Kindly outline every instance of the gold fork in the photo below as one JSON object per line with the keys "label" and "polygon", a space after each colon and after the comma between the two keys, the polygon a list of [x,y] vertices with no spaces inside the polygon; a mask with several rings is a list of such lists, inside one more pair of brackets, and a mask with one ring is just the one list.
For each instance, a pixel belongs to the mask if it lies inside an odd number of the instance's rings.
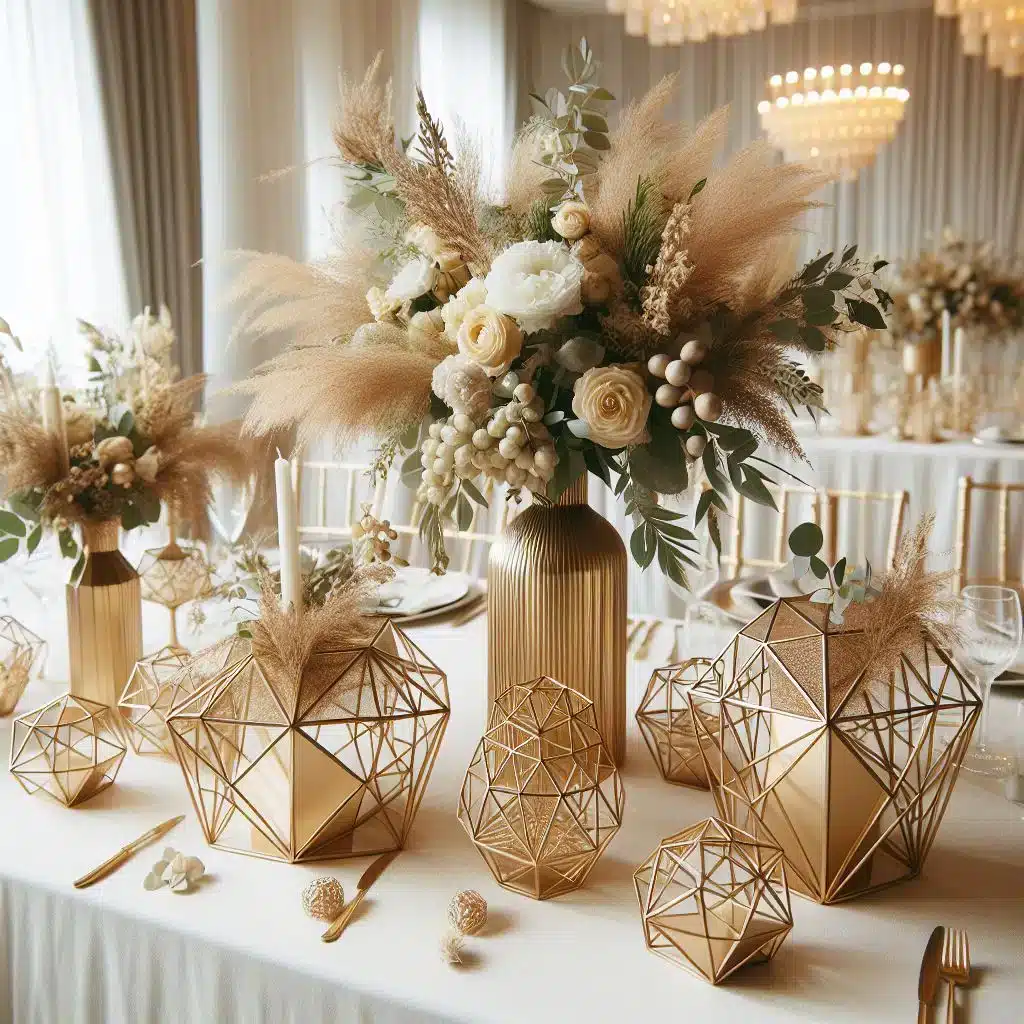
{"label": "gold fork", "polygon": [[948,994],[946,1024],[955,1024],[955,990],[958,985],[966,985],[970,979],[970,955],[968,935],[961,929],[946,929],[943,944],[940,966],[940,976],[947,982]]}

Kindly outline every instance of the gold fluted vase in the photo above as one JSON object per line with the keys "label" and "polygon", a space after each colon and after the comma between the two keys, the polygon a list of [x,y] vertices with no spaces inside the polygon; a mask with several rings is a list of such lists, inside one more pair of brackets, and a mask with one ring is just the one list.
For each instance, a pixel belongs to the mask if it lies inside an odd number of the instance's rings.
{"label": "gold fluted vase", "polygon": [[586,475],[550,507],[532,506],[512,520],[492,547],[488,567],[489,670],[488,675],[489,702],[508,686],[547,675],[594,700],[600,732],[617,765],[621,764],[625,754],[627,569],[625,548],[616,529],[588,505]]}
{"label": "gold fluted vase", "polygon": [[120,521],[114,519],[97,522],[85,522],[82,527],[84,567],[77,581],[66,587],[69,646],[70,690],[71,695],[114,707],[136,663],[143,655],[140,579],[136,571],[118,549]]}

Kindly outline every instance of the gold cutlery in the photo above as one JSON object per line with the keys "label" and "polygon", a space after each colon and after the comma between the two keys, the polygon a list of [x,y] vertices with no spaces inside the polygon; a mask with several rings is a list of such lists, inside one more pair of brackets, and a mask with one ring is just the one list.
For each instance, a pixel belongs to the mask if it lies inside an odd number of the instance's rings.
{"label": "gold cutlery", "polygon": [[73,883],[75,888],[82,889],[90,886],[106,877],[121,866],[144,846],[169,832],[185,819],[185,815],[180,815],[156,826],[132,842],[122,848],[110,858],[91,871],[84,875]]}
{"label": "gold cutlery", "polygon": [[649,655],[652,642],[654,637],[661,625],[661,621],[656,619],[652,621],[648,630],[634,654],[634,659],[640,661],[645,660]]}
{"label": "gold cutlery", "polygon": [[919,977],[919,999],[918,1024],[928,1024],[930,1017],[930,1008],[934,1001],[939,978],[939,970],[945,930],[942,926],[936,926],[929,938],[922,958]]}
{"label": "gold cutlery", "polygon": [[939,970],[941,977],[946,981],[948,996],[946,1020],[948,1024],[955,1024],[955,990],[958,985],[966,985],[970,979],[970,955],[968,935],[961,929],[949,929],[945,933]]}
{"label": "gold cutlery", "polygon": [[355,911],[361,903],[367,892],[395,857],[399,851],[391,851],[376,858],[364,871],[357,884],[357,894],[345,907],[341,913],[322,935],[322,942],[334,942],[344,931]]}

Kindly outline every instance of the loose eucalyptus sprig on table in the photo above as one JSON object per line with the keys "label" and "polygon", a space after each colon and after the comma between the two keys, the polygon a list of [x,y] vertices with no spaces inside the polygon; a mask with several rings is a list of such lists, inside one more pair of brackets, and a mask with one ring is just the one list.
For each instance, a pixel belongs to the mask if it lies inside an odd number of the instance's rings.
{"label": "loose eucalyptus sprig on table", "polygon": [[871,563],[867,560],[864,568],[849,566],[845,557],[841,558],[831,567],[819,555],[824,543],[822,530],[816,523],[809,522],[798,525],[788,538],[789,547],[794,556],[792,563],[794,581],[800,584],[809,574],[820,583],[810,593],[810,602],[830,605],[829,621],[836,625],[843,625],[846,610],[851,603],[863,603],[878,596],[880,590],[873,584]]}

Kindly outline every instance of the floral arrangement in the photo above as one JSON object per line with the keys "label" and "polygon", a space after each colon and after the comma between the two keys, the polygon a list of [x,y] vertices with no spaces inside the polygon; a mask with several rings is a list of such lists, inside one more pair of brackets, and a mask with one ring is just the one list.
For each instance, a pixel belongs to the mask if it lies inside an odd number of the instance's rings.
{"label": "floral arrangement", "polygon": [[1024,274],[997,258],[992,243],[967,242],[947,228],[943,233],[941,244],[933,251],[925,252],[901,267],[898,280],[893,289],[892,332],[899,340],[922,341],[939,336],[943,311],[949,311],[952,327],[977,328],[987,333],[999,335],[1024,325]]}
{"label": "floral arrangement", "polygon": [[622,112],[615,131],[606,120],[611,94],[596,82],[598,65],[585,39],[564,54],[568,88],[533,97],[537,111],[519,132],[510,157],[507,194],[497,201],[483,194],[479,156],[469,138],[456,136],[457,156],[419,93],[417,138],[409,147],[396,142],[388,85],[378,83],[376,61],[361,82],[344,84],[333,137],[353,195],[336,225],[336,252],[307,265],[272,254],[247,253],[230,298],[241,306],[236,335],[252,339],[284,330],[293,344],[239,387],[253,397],[246,428],[259,434],[298,425],[300,440],[333,431],[344,444],[371,433],[380,440],[377,470],[386,471],[398,458],[424,509],[420,526],[439,572],[446,566],[445,531],[465,528],[494,483],[537,501],[554,501],[587,470],[615,489],[635,520],[631,551],[643,568],[653,563],[684,586],[696,538],[660,500],[683,492],[700,477],[709,482],[694,515],[717,536],[715,518],[732,490],[773,506],[761,444],[802,456],[787,410],[822,407],[821,391],[800,370],[800,357],[832,348],[858,325],[882,329],[890,298],[873,277],[885,262],[858,260],[856,247],[820,255],[797,272],[788,256],[796,223],[828,176],[801,164],[778,164],[769,144],[757,142],[714,169],[726,132],[726,110],[715,112],[692,132],[662,118],[675,84],[670,76]]}
{"label": "floral arrangement", "polygon": [[175,337],[168,318],[154,319],[148,311],[134,322],[131,341],[126,343],[83,323],[79,324],[90,345],[91,388],[81,401],[69,393],[59,396],[60,430],[43,423],[35,407],[13,402],[0,406],[0,472],[6,480],[6,509],[0,511],[0,561],[6,561],[23,546],[29,555],[38,547],[45,527],[55,530],[63,555],[74,558],[80,550],[72,527],[83,522],[118,519],[127,531],[159,520],[162,502],[168,502],[195,524],[211,498],[210,475],[217,470],[243,480],[249,473],[248,445],[240,439],[237,425],[208,426],[198,423],[193,403],[206,381],[202,375],[176,381],[168,357]]}

